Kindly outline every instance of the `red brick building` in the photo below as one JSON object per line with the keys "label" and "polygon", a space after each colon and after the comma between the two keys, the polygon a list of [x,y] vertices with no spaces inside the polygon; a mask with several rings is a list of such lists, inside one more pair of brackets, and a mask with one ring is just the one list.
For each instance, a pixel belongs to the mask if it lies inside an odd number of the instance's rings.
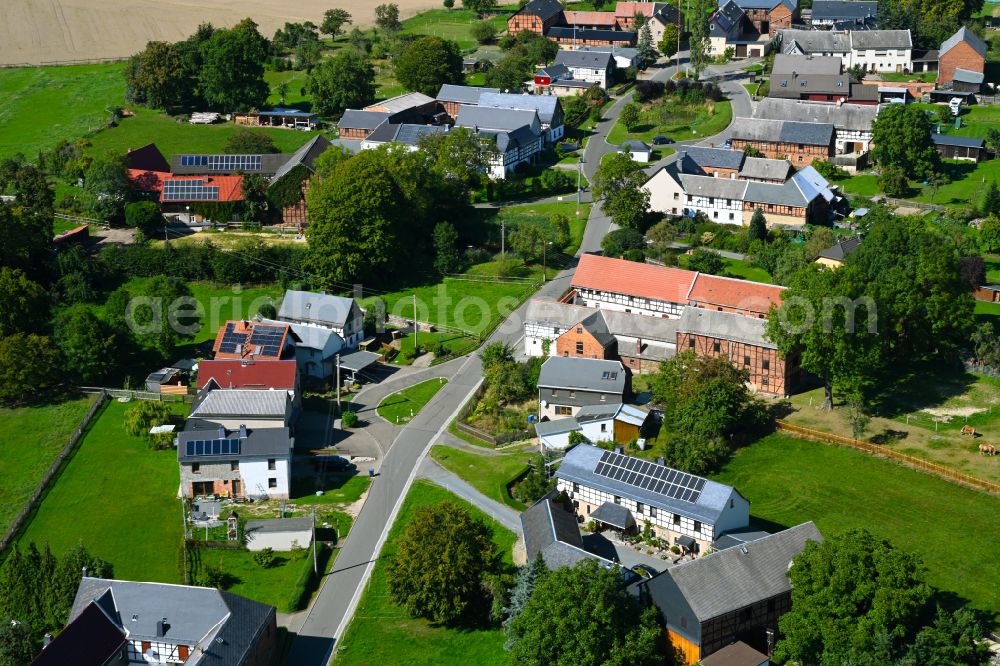
{"label": "red brick building", "polygon": [[815,160],[827,160],[834,152],[833,140],[834,128],[833,124],[760,119],[756,118],[739,118],[733,125],[731,143],[733,150],[743,150],[748,146],[755,148],[766,157],[776,159],[787,159],[796,167],[809,165]]}
{"label": "red brick building", "polygon": [[782,0],[772,5],[773,0],[766,0],[762,3],[758,0],[737,0],[737,5],[741,8],[758,33],[774,37],[779,30],[791,28],[793,23],[798,21],[799,17],[798,3],[794,0]]}
{"label": "red brick building", "polygon": [[525,29],[544,36],[550,27],[561,24],[563,20],[563,5],[557,0],[533,0],[508,19],[508,33],[515,34]]}
{"label": "red brick building", "polygon": [[592,315],[570,327],[556,339],[556,355],[596,359],[616,359],[616,337],[611,334],[599,310]]}
{"label": "red brick building", "polygon": [[802,372],[798,364],[798,353],[793,353],[783,360],[775,344],[765,338],[766,320],[744,316],[736,312],[687,307],[680,318],[677,331],[676,348],[678,353],[690,350],[703,357],[724,356],[732,365],[749,373],[749,383],[754,390],[786,397],[792,388],[801,380]]}
{"label": "red brick building", "polygon": [[984,70],[987,51],[987,46],[984,41],[964,26],[953,35],[942,43],[939,53],[939,69],[938,84],[949,83],[953,81],[956,69],[982,74]]}

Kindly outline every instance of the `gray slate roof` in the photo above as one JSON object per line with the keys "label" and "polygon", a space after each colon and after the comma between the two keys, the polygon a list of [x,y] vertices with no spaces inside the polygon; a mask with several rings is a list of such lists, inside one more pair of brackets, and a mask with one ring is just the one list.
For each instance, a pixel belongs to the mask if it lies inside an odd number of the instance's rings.
{"label": "gray slate roof", "polygon": [[538,16],[544,20],[548,19],[563,11],[563,5],[557,0],[532,0],[516,13],[534,15]]}
{"label": "gray slate roof", "polygon": [[791,164],[785,160],[770,159],[766,158],[747,157],[739,173],[741,177],[751,179],[786,180],[791,169]]}
{"label": "gray slate roof", "polygon": [[603,29],[576,29],[572,27],[562,26],[553,26],[548,31],[547,36],[554,38],[587,40],[619,42],[633,44],[636,40],[637,33],[633,32]]}
{"label": "gray slate roof", "polygon": [[894,49],[912,49],[912,39],[909,29],[905,30],[874,30],[850,31],[852,47],[856,50],[885,48]]}
{"label": "gray slate roof", "polygon": [[280,179],[295,167],[301,165],[306,167],[310,172],[314,172],[313,165],[316,159],[332,145],[330,141],[321,135],[318,135],[298,149],[276,172],[271,181],[272,185],[277,183]]}
{"label": "gray slate roof", "polygon": [[739,492],[733,488],[707,479],[697,502],[679,500],[596,474],[595,470],[605,450],[589,444],[579,444],[568,451],[555,475],[558,478],[577,483],[612,494],[640,501],[652,506],[713,525],[727,506],[729,499]]}
{"label": "gray slate roof", "polygon": [[220,438],[220,429],[208,429],[186,430],[178,434],[178,462],[209,462],[248,458],[276,456],[289,456],[292,449],[293,442],[288,428],[248,428],[246,438],[240,438],[238,430],[224,430],[226,439],[241,439],[240,454],[210,455],[186,455],[186,442],[201,440],[211,440]]}
{"label": "gray slate roof", "polygon": [[322,293],[293,290],[286,290],[278,312],[278,318],[285,321],[295,320],[316,323],[341,328],[345,325],[356,307],[354,299]]}
{"label": "gray slate roof", "polygon": [[582,538],[574,515],[570,513],[547,497],[534,504],[520,515],[526,553],[528,562],[532,562],[539,553],[550,569],[573,565],[585,559],[602,559],[585,551]]}
{"label": "gray slate roof", "polygon": [[717,25],[723,33],[729,33],[739,24],[745,15],[743,9],[733,0],[724,1],[720,0],[720,7],[712,16],[710,20],[713,25],[713,29]]}
{"label": "gray slate roof", "polygon": [[468,86],[449,84],[443,84],[437,95],[437,100],[443,102],[456,102],[475,105],[479,103],[481,95],[485,93],[500,93],[499,89],[495,88]]}
{"label": "gray slate roof", "polygon": [[642,141],[640,140],[627,140],[621,144],[620,149],[623,152],[651,152],[651,147]]}
{"label": "gray slate roof", "polygon": [[987,54],[988,48],[985,42],[977,35],[970,30],[967,26],[962,26],[957,32],[943,42],[938,51],[940,56],[945,54],[950,50],[963,41],[967,42],[977,53],[985,58]]}
{"label": "gray slate roof", "polygon": [[550,95],[533,95],[485,92],[480,97],[478,103],[480,107],[487,107],[500,109],[533,110],[537,112],[540,122],[547,125],[551,125],[560,106],[559,97]]}
{"label": "gray slate roof", "polygon": [[576,68],[607,69],[614,67],[614,60],[612,55],[608,52],[586,51],[572,51],[560,50],[556,55],[553,65],[564,65],[570,69]]}
{"label": "gray slate roof", "polygon": [[594,315],[599,315],[612,335],[640,338],[644,341],[651,340],[664,341],[673,343],[675,339],[677,320],[581,306],[536,298],[529,300],[525,315],[525,322],[560,328],[564,331],[569,327],[581,322]]}
{"label": "gray slate roof", "polygon": [[166,616],[168,628],[166,634],[172,641],[190,644],[212,645],[197,664],[227,666],[243,663],[253,639],[273,621],[276,608],[229,593],[209,588],[84,577],[78,588],[70,615],[71,620],[81,613],[91,601],[98,600],[99,605],[122,627],[128,630],[130,640],[156,641],[156,623]]}
{"label": "gray slate roof", "polygon": [[773,97],[797,99],[803,94],[822,93],[840,95],[846,98],[851,94],[851,79],[849,75],[843,74],[829,75],[821,74],[809,75],[800,74],[796,75],[781,75],[772,78],[772,82],[768,97]]}
{"label": "gray slate roof", "polygon": [[775,57],[772,69],[772,78],[781,75],[794,73],[809,75],[823,74],[828,75],[836,75],[841,73],[842,63],[841,58],[834,56],[815,56],[779,53]]}
{"label": "gray slate roof", "polygon": [[804,53],[845,53],[850,51],[851,47],[850,37],[847,33],[836,31],[802,30],[795,29],[786,29],[781,31],[782,40],[781,53],[791,53],[797,45]]}
{"label": "gray slate roof", "polygon": [[718,148],[711,148],[685,145],[679,149],[680,155],[685,155],[703,168],[722,168],[739,170],[745,158],[743,151]]}
{"label": "gray slate roof", "polygon": [[743,180],[680,173],[679,178],[686,194],[694,196],[703,196],[738,200],[743,198],[749,183]]}
{"label": "gray slate roof", "polygon": [[828,123],[817,123],[790,121],[767,120],[756,118],[737,118],[733,126],[733,139],[753,141],[780,142],[827,146],[832,142],[834,126]]}
{"label": "gray slate roof", "polygon": [[730,340],[767,348],[776,349],[777,345],[765,339],[766,320],[728,312],[687,306],[682,313],[678,325],[678,332],[707,336],[712,338]]}
{"label": "gray slate roof", "polygon": [[537,437],[545,437],[553,435],[562,434],[582,430],[579,422],[572,417],[558,419],[539,422],[535,424],[535,429]]}
{"label": "gray slate roof", "polygon": [[338,347],[343,345],[342,338],[335,332],[331,329],[316,325],[292,323],[290,326],[296,338],[296,347],[321,351],[326,349],[331,337],[336,338],[342,342]]}
{"label": "gray slate roof", "polygon": [[781,184],[754,182],[749,183],[744,199],[749,202],[805,208],[809,202],[795,184],[790,180]]}
{"label": "gray slate roof", "polygon": [[859,247],[862,240],[860,236],[855,236],[848,238],[840,239],[832,246],[821,251],[818,256],[824,258],[836,261],[842,261]]}
{"label": "gray slate roof", "polygon": [[[576,50],[583,51],[604,52],[611,53],[618,58],[622,58],[630,60],[634,60],[638,55],[638,49],[629,47],[607,46],[581,46]],[[666,5],[669,7],[673,6]]]}
{"label": "gray slate roof", "polygon": [[221,389],[211,391],[203,396],[193,407],[189,417],[207,419],[214,417],[272,417],[276,418],[284,417],[290,399],[287,391],[279,390]]}
{"label": "gray slate roof", "polygon": [[[626,378],[625,369],[619,361],[565,357],[549,357],[542,365],[538,382],[538,387],[573,389],[620,395],[625,392]],[[608,380],[603,378],[604,373],[610,373]],[[609,378],[614,374],[614,379]]]}
{"label": "gray slate roof", "polygon": [[953,73],[953,81],[975,84],[982,84],[985,79],[984,73],[972,71],[960,68],[956,68]]}
{"label": "gray slate roof", "polygon": [[935,145],[952,146],[960,147],[981,148],[984,146],[984,140],[980,138],[970,137],[966,137],[932,133],[931,137]]}
{"label": "gray slate roof", "polygon": [[299,517],[295,518],[247,520],[245,528],[248,533],[277,533],[294,532],[311,531],[313,526],[312,518],[308,517]]}
{"label": "gray slate roof", "polygon": [[256,155],[261,160],[261,168],[252,172],[239,169],[215,170],[209,170],[204,166],[184,166],[181,159],[189,154],[175,154],[171,157],[170,172],[174,175],[198,175],[211,174],[215,175],[228,174],[234,174],[240,171],[248,173],[257,173],[267,176],[274,174],[291,158],[290,154],[275,153]]}
{"label": "gray slate roof", "polygon": [[653,602],[668,621],[678,616],[684,607],[689,607],[699,621],[704,622],[721,615],[788,592],[792,589],[787,574],[790,563],[802,551],[809,540],[822,542],[823,536],[811,521],[735,548],[726,549],[671,568],[648,580],[636,583],[633,587],[645,588]]}
{"label": "gray slate roof", "polygon": [[[543,76],[547,76],[554,80],[554,79],[566,76],[569,72],[569,70],[565,65],[559,64],[552,64],[539,69],[537,73]],[[588,82],[588,85],[593,85]]]}
{"label": "gray slate roof", "polygon": [[870,132],[880,108],[876,105],[846,104],[840,105],[792,99],[783,99],[768,97],[759,102],[754,112],[754,117],[759,119],[829,123],[838,129]]}
{"label": "gray slate roof", "polygon": [[391,114],[387,112],[377,111],[369,111],[349,109],[344,111],[343,115],[338,123],[338,129],[356,129],[373,130],[389,118]]}
{"label": "gray slate roof", "polygon": [[398,124],[390,124],[387,120],[368,136],[367,141],[375,143],[396,143],[404,145],[416,146],[423,137],[434,134],[445,134],[449,131],[447,126],[435,125],[425,125],[408,123]]}
{"label": "gray slate roof", "polygon": [[376,107],[382,107],[386,109],[391,113],[395,114],[414,109],[425,105],[435,101],[434,99],[420,92],[411,92],[398,95],[392,98],[371,104],[365,108]]}
{"label": "gray slate roof", "polygon": [[608,404],[601,404],[584,406],[579,410],[574,418],[579,423],[607,420],[614,418],[622,408],[622,403],[612,403]]}
{"label": "gray slate roof", "polygon": [[762,531],[748,527],[740,529],[728,531],[717,537],[713,542],[711,547],[715,550],[722,550],[740,545],[769,536],[769,532]]}
{"label": "gray slate roof", "polygon": [[538,113],[532,109],[528,110],[489,108],[482,106],[462,105],[455,122],[456,127],[463,127],[486,130],[499,131],[512,131],[522,127],[532,125],[538,117]]}
{"label": "gray slate roof", "polygon": [[583,326],[595,339],[600,344],[605,347],[615,342],[615,338],[609,330],[607,324],[600,311],[598,311],[589,316],[581,322]]}
{"label": "gray slate roof", "polygon": [[621,529],[626,529],[634,525],[635,521],[630,512],[626,507],[610,502],[603,502],[596,510],[591,513],[591,517],[596,521]]}
{"label": "gray slate roof", "polygon": [[847,20],[863,20],[877,17],[878,2],[874,2],[855,0],[814,0],[812,10],[812,20],[840,21]]}

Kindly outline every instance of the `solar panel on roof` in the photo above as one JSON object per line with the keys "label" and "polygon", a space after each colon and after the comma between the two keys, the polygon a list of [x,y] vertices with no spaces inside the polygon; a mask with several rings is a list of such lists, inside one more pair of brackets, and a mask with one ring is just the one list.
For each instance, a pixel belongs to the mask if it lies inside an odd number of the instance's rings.
{"label": "solar panel on roof", "polygon": [[602,456],[600,460],[601,463],[607,462],[608,459],[612,452],[606,451],[602,454]]}
{"label": "solar panel on roof", "polygon": [[595,467],[594,474],[674,499],[689,502],[697,502],[706,483],[705,479],[657,464],[642,460],[608,452],[604,452]]}
{"label": "solar panel on roof", "polygon": [[219,201],[219,187],[206,185],[204,180],[190,179],[182,180],[165,180],[163,187],[163,201]]}

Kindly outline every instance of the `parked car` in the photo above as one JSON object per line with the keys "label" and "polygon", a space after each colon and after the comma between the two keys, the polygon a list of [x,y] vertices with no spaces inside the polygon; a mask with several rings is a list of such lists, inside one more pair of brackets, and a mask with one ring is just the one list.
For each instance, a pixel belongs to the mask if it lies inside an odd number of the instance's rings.
{"label": "parked car", "polygon": [[674,139],[666,136],[658,135],[653,138],[651,143],[655,146],[662,145],[667,145],[675,143]]}

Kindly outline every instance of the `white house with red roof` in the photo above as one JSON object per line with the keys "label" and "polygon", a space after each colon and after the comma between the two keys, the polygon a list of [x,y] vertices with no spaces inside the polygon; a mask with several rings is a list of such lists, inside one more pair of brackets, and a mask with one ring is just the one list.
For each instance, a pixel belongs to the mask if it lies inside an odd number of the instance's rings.
{"label": "white house with red roof", "polygon": [[575,293],[573,302],[578,305],[667,318],[679,318],[688,301],[688,295],[697,274],[692,271],[629,261],[596,255],[584,254],[580,260],[571,282],[571,286]]}

